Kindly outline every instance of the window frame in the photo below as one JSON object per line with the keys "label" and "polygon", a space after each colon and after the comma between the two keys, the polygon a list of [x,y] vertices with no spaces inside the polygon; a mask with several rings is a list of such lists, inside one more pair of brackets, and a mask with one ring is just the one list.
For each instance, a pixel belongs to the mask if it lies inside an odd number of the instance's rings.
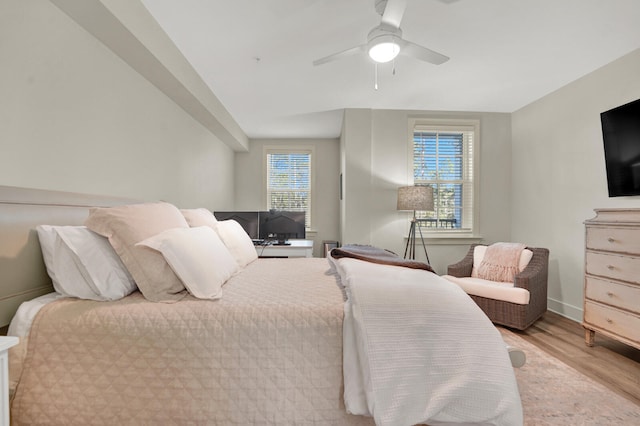
{"label": "window frame", "polygon": [[263,167],[263,177],[262,196],[263,194],[262,204],[266,210],[270,210],[269,199],[269,190],[268,186],[269,178],[268,154],[306,154],[310,155],[309,165],[310,169],[309,194],[307,210],[306,231],[313,232],[313,217],[314,219],[313,209],[315,204],[314,200],[315,192],[315,164],[316,158],[314,146],[298,145],[264,145],[262,159]]}
{"label": "window frame", "polygon": [[[471,195],[472,209],[471,213],[465,213],[464,205],[462,215],[467,215],[471,221],[471,227],[462,229],[440,228],[436,229],[424,226],[421,229],[425,237],[439,239],[458,239],[467,238],[476,239],[480,238],[479,216],[480,208],[479,198],[480,150],[480,120],[474,119],[433,119],[418,117],[414,117],[409,119],[408,134],[408,185],[429,184],[424,182],[416,182],[414,176],[414,133],[421,130],[442,132],[451,131],[469,131],[473,132],[471,155],[467,154],[466,149],[463,155],[465,162],[471,161]],[[462,169],[468,169],[466,162]]]}

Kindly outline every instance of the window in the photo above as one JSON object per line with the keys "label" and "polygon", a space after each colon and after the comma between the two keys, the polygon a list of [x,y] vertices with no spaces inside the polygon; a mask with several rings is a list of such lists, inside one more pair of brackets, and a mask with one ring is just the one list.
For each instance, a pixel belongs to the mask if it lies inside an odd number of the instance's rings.
{"label": "window", "polygon": [[478,122],[452,122],[427,124],[417,121],[413,124],[411,145],[413,178],[415,185],[430,185],[434,191],[434,212],[416,212],[417,219],[421,219],[420,225],[430,231],[441,233],[455,233],[474,234],[475,215],[474,206],[474,147],[477,143]]}
{"label": "window", "polygon": [[268,210],[304,211],[307,230],[310,228],[311,220],[312,149],[299,149],[301,150],[267,148],[265,152],[266,164],[266,202]]}

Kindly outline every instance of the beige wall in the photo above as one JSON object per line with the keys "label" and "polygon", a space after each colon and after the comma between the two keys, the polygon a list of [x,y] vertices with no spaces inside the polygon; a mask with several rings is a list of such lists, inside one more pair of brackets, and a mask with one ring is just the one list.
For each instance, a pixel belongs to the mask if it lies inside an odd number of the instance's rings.
{"label": "beige wall", "polygon": [[363,109],[347,109],[344,114],[343,127],[340,143],[340,155],[341,161],[340,168],[343,178],[343,197],[340,203],[340,213],[341,217],[340,230],[340,240],[342,244],[372,244],[372,232],[369,212],[373,207],[373,201],[371,197],[371,167],[373,142],[372,141],[371,110]]}
{"label": "beige wall", "polygon": [[47,0],[8,0],[0,2],[0,94],[0,184],[6,185],[123,196],[148,200],[162,199],[184,206],[202,206],[210,208],[231,208],[233,203],[233,151],[117,56]]}
{"label": "beige wall", "polygon": [[319,257],[323,255],[322,240],[339,240],[339,141],[335,139],[254,139],[249,141],[249,152],[236,152],[235,157],[235,183],[236,187],[235,204],[235,210],[266,210],[266,200],[263,195],[265,186],[264,179],[265,174],[263,156],[264,146],[283,146],[310,147],[314,149],[313,164],[315,179],[315,190],[312,194],[312,232],[307,237],[314,240],[314,256]]}
{"label": "beige wall", "polygon": [[608,198],[600,117],[600,113],[640,97],[640,48],[630,54],[552,93],[512,114],[513,142],[513,183],[511,188],[512,232],[513,239],[550,248],[549,308],[576,320],[582,319],[584,257],[584,230],[583,221],[594,216],[593,208],[616,207],[640,207],[640,197]]}
{"label": "beige wall", "polygon": [[[447,240],[426,239],[430,261],[437,273],[444,274],[448,265],[461,259],[466,253],[470,242],[478,240],[489,242],[510,241],[511,196],[510,189],[511,167],[510,114],[350,109],[345,112],[341,142],[341,166],[344,178],[345,192],[341,207],[342,224],[341,239],[344,243],[371,244],[403,254],[410,217],[409,213],[396,211],[397,188],[408,184],[411,173],[409,162],[409,118],[480,120],[480,165],[477,177],[480,183],[477,202],[480,212],[477,239]],[[424,252],[417,247],[417,258],[424,259]]]}
{"label": "beige wall", "polygon": [[[317,189],[314,202],[316,256],[321,254],[320,241],[335,238],[344,243],[372,244],[403,253],[409,215],[395,210],[397,186],[406,185],[410,174],[408,162],[408,121],[410,117],[480,119],[479,236],[484,242],[519,241],[551,249],[549,307],[576,320],[581,320],[584,259],[584,220],[593,216],[594,207],[640,207],[640,197],[609,198],[607,192],[599,113],[640,97],[640,49],[511,114],[346,109],[341,140],[253,140],[248,153],[235,152],[151,83],[47,0],[4,0],[0,4],[0,184],[131,197],[141,199],[163,199],[184,207],[204,206],[213,209],[262,209],[262,147],[266,144],[310,144],[316,147]],[[431,262],[439,273],[465,253],[470,240],[454,242],[427,239]],[[339,173],[343,174],[344,199],[339,201]]]}

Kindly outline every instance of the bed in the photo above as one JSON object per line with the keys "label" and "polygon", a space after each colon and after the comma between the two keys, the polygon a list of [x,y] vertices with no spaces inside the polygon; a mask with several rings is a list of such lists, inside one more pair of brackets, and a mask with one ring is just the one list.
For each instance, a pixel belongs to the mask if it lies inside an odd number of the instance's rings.
{"label": "bed", "polygon": [[[219,294],[207,301],[185,293],[168,304],[151,301],[138,290],[116,300],[101,301],[45,296],[46,303],[32,302],[23,322],[12,325],[22,342],[10,352],[13,424],[215,424],[386,425],[419,423],[421,419],[430,419],[429,424],[461,423],[516,424],[523,422],[519,396],[507,354],[498,334],[488,320],[471,328],[467,326],[482,317],[473,309],[453,310],[457,290],[441,301],[435,300],[450,287],[432,273],[350,260],[304,259],[258,259],[247,264],[224,283]],[[0,317],[6,326],[22,302],[51,292],[51,286],[34,228],[42,224],[79,225],[85,222],[90,206],[112,206],[137,203],[131,200],[6,187],[0,187],[1,251]],[[390,296],[387,282],[407,283],[408,295]],[[461,324],[453,333],[443,323]],[[393,323],[402,322],[402,332],[393,329]],[[424,315],[425,304],[431,306],[429,315]]]}

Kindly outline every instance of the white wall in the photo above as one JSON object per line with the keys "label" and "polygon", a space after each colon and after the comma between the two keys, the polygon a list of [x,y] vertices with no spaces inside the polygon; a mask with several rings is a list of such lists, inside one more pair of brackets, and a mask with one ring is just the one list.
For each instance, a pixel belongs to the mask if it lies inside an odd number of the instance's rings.
{"label": "white wall", "polygon": [[252,139],[249,143],[249,152],[237,152],[235,156],[235,183],[236,187],[235,204],[235,210],[266,210],[266,200],[263,195],[265,186],[264,179],[265,174],[263,156],[264,146],[280,146],[311,147],[315,151],[312,159],[315,177],[315,190],[312,194],[312,232],[306,236],[314,241],[314,256],[319,257],[323,255],[322,240],[339,240],[339,139]]}
{"label": "white wall", "polygon": [[[268,141],[251,141],[250,152],[234,154],[232,150],[90,34],[47,0],[2,0],[0,10],[0,184],[170,201],[182,207],[204,206],[213,209],[261,209],[262,166],[256,155]],[[338,239],[345,243],[373,244],[402,253],[408,226],[408,214],[395,211],[396,189],[408,182],[408,120],[411,116],[477,119],[481,121],[480,160],[480,236],[486,242],[512,240],[551,249],[549,307],[576,320],[581,320],[584,259],[584,220],[593,216],[594,207],[640,207],[640,197],[608,198],[607,192],[599,113],[640,97],[640,49],[511,114],[346,109],[341,141],[307,141],[317,147],[317,222],[316,255],[320,254],[322,239]],[[431,262],[439,273],[465,253],[469,241],[443,244],[427,239]],[[338,180],[342,171],[344,199],[339,203]],[[300,143],[286,139],[277,143]]]}
{"label": "white wall", "polygon": [[513,148],[513,183],[510,190],[512,194],[512,237],[516,240],[550,249],[549,308],[578,321],[582,320],[584,256],[584,220],[594,217],[593,208],[616,207],[640,207],[640,197],[608,198],[600,115],[601,112],[640,98],[640,48],[626,56],[605,66],[521,109],[512,114]]}
{"label": "white wall", "polygon": [[[478,240],[487,242],[510,241],[511,195],[510,190],[511,168],[510,114],[387,110],[346,110],[341,141],[342,167],[345,188],[344,197],[341,206],[342,223],[341,238],[344,243],[370,244],[388,249],[403,255],[409,222],[410,213],[396,211],[397,188],[408,184],[412,172],[409,165],[409,118],[475,119],[480,121],[480,162],[478,174],[480,184],[477,204],[480,210]],[[445,241],[428,238],[426,242],[431,263],[437,273],[444,274],[449,264],[457,262],[465,255],[472,240]],[[421,260],[425,257],[421,247],[417,247],[417,257]]]}
{"label": "white wall", "polygon": [[0,2],[0,150],[0,184],[7,185],[121,196],[147,200],[163,199],[185,207],[231,208],[233,204],[233,151],[108,49],[47,0],[7,0]]}
{"label": "white wall", "polygon": [[340,168],[342,176],[343,196],[340,202],[340,238],[341,244],[372,244],[372,233],[369,210],[373,205],[371,198],[371,183],[372,141],[371,110],[363,109],[347,109],[344,114],[343,127],[340,143],[340,157],[341,161]]}

